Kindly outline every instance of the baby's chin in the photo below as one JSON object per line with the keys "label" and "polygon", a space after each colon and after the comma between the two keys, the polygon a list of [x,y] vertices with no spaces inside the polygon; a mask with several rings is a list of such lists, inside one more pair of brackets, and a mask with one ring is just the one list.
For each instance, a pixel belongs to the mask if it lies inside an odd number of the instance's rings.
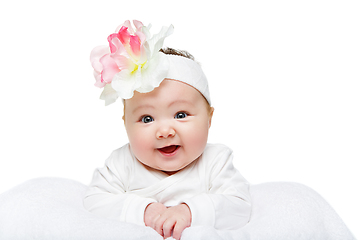
{"label": "baby's chin", "polygon": [[180,167],[174,168],[157,168],[159,167],[155,168],[150,166],[146,166],[146,167],[151,169],[155,171],[159,171],[164,173],[170,176],[171,175],[175,174],[186,168],[186,167],[191,164],[188,164],[188,165]]}
{"label": "baby's chin", "polygon": [[145,167],[149,170],[162,172],[168,175],[172,175],[180,171],[185,168],[186,168],[186,166],[179,168],[162,168],[151,166],[138,159],[139,162]]}
{"label": "baby's chin", "polygon": [[162,171],[161,169],[161,171],[170,176],[177,173],[178,172],[182,170],[172,171]]}
{"label": "baby's chin", "polygon": [[174,168],[159,168],[154,170],[160,171],[170,176],[171,175],[175,174],[186,168],[188,166],[182,166],[184,167]]}
{"label": "baby's chin", "polygon": [[192,163],[196,161],[196,160],[193,161],[183,166],[177,168],[171,169],[158,169],[158,170],[163,172],[167,174],[168,175],[172,175],[177,173],[185,169],[191,165]]}

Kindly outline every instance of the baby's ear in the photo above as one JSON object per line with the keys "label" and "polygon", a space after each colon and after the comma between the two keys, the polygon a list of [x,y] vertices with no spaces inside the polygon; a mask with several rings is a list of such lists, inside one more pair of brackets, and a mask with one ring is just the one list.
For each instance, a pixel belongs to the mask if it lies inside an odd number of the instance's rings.
{"label": "baby's ear", "polygon": [[123,114],[122,118],[124,122],[124,126],[125,124],[125,99],[122,100],[123,104]]}
{"label": "baby's ear", "polygon": [[210,108],[209,117],[209,129],[211,127],[212,117],[213,117],[214,109],[213,107]]}

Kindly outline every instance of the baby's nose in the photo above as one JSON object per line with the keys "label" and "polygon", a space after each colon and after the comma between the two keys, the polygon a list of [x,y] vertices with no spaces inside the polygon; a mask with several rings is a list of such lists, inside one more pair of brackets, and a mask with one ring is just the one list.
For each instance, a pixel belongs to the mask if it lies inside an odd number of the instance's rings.
{"label": "baby's nose", "polygon": [[157,139],[165,139],[170,137],[174,137],[176,134],[175,130],[171,127],[163,127],[159,129],[156,134]]}

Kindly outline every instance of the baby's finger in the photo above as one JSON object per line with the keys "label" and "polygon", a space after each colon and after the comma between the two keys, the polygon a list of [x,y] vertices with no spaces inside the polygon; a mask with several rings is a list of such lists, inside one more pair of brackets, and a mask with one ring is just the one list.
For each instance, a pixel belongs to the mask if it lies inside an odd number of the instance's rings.
{"label": "baby's finger", "polygon": [[188,225],[185,221],[177,221],[173,229],[173,238],[177,240],[179,240],[181,238],[182,232],[183,232],[185,228],[189,227],[189,223]]}
{"label": "baby's finger", "polygon": [[158,214],[160,215],[156,215],[152,220],[149,225],[150,227],[156,230],[155,228],[156,226],[157,221],[160,217],[162,215]]}
{"label": "baby's finger", "polygon": [[166,217],[162,216],[160,216],[156,219],[153,229],[156,230],[161,236],[165,236],[163,234],[163,225],[166,220]]}
{"label": "baby's finger", "polygon": [[164,239],[168,239],[166,238],[171,237],[171,234],[173,230],[174,226],[176,223],[175,219],[168,219],[164,222],[163,227],[163,232],[164,236],[163,234]]}

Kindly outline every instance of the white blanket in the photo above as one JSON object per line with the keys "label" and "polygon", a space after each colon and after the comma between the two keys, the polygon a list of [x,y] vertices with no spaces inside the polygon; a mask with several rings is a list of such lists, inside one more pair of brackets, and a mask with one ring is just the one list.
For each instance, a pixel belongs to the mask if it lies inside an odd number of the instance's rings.
{"label": "white blanket", "polygon": [[[52,178],[44,178],[29,181],[0,195],[0,240],[26,239],[49,240],[113,240],[162,240],[162,237],[149,227],[143,227],[131,224],[109,220],[95,216],[84,209],[82,203],[82,198],[86,189],[85,185],[71,180]],[[246,226],[238,230],[222,231],[207,227],[190,227],[183,232],[182,240],[284,240],[292,239],[305,240],[356,240],[340,218],[324,199],[317,193],[305,186],[295,183],[266,183],[257,185],[252,185],[250,189],[253,200],[253,207],[251,220]]]}

